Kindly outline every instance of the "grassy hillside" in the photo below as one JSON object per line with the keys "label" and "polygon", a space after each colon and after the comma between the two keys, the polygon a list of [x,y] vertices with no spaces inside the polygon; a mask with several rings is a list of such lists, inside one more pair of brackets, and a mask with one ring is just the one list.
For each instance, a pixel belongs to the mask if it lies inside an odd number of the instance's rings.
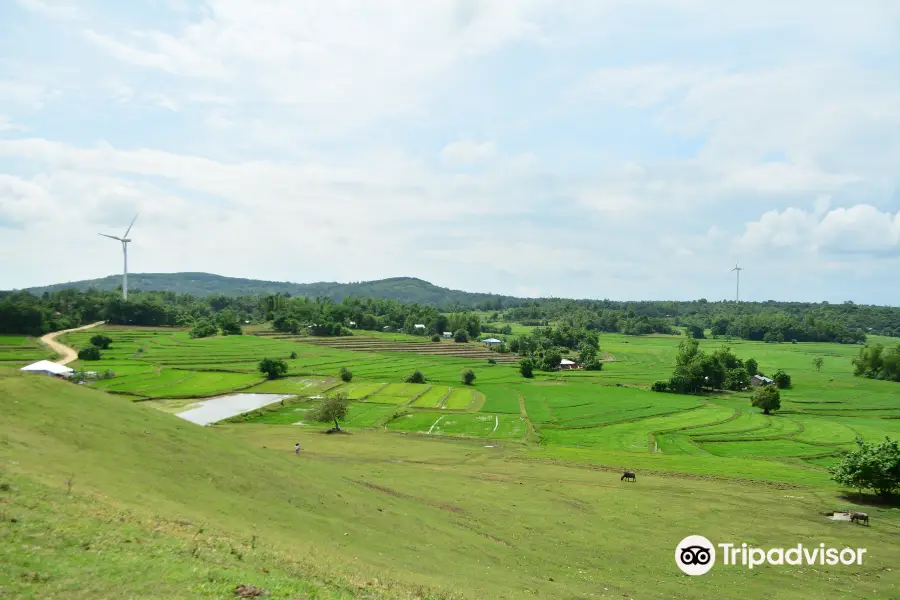
{"label": "grassy hillside", "polygon": [[[785,489],[710,479],[641,475],[637,484],[620,484],[619,473],[525,460],[524,443],[444,440],[372,431],[334,437],[289,425],[196,426],[152,408],[67,382],[0,371],[0,511],[2,518],[0,593],[17,598],[231,598],[233,588],[244,583],[269,590],[272,598],[394,597],[401,598],[520,598],[524,597],[693,598],[726,597],[739,585],[743,596],[885,598],[897,590],[900,520],[893,510],[868,509],[874,520],[869,528],[825,520],[820,512],[846,505],[827,487]],[[677,542],[690,533],[769,546],[819,542],[868,548],[867,562],[861,567],[718,569],[701,578],[686,578],[675,567],[671,554]],[[305,448],[299,457],[291,451],[296,440]]]}
{"label": "grassy hillside", "polygon": [[[337,301],[350,296],[390,299],[436,306],[448,306],[456,304],[466,307],[471,307],[488,300],[502,299],[511,300],[511,298],[492,294],[474,293],[440,287],[417,278],[405,277],[350,283],[322,282],[301,284],[229,277],[205,273],[129,273],[129,290],[134,291],[166,291],[178,293],[188,293],[201,297],[217,294],[229,296],[273,294],[277,293],[311,297],[327,297]],[[29,292],[39,295],[46,291],[55,291],[72,288],[84,291],[91,288],[105,291],[114,290],[121,285],[121,275],[112,275],[103,278],[56,284],[48,286],[29,288]]]}

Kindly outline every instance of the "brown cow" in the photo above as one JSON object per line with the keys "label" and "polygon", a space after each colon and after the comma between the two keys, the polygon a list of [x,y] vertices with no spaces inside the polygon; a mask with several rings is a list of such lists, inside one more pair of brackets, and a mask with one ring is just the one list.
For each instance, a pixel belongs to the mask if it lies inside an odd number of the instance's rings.
{"label": "brown cow", "polygon": [[857,522],[857,524],[861,524],[862,521],[865,521],[866,525],[869,526],[869,517],[867,513],[863,513],[854,511],[851,514],[851,522]]}

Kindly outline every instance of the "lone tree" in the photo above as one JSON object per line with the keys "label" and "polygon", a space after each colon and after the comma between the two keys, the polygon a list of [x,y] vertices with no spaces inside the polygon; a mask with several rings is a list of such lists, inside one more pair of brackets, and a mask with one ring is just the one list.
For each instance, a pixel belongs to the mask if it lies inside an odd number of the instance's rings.
{"label": "lone tree", "polygon": [[96,346],[90,346],[79,350],[78,355],[78,360],[89,361],[93,361],[100,360],[101,356],[100,348]]}
{"label": "lone tree", "polygon": [[410,376],[406,378],[405,383],[414,383],[421,384],[425,383],[426,379],[424,375],[421,371],[417,369]]}
{"label": "lone tree", "polygon": [[329,422],[333,421],[335,426],[333,431],[341,431],[339,422],[344,420],[348,411],[349,405],[349,399],[346,393],[341,392],[331,396],[327,397],[306,413],[305,420],[316,422]]}
{"label": "lone tree", "polygon": [[454,341],[458,343],[464,343],[469,341],[469,336],[467,331],[463,329],[460,329],[455,332],[454,337]]}
{"label": "lone tree", "polygon": [[816,368],[816,369],[818,373],[821,369],[823,365],[824,361],[822,357],[816,357],[813,361],[813,363]]}
{"label": "lone tree", "polygon": [[461,377],[462,382],[466,385],[470,385],[476,380],[476,375],[472,369],[467,369],[462,372]]}
{"label": "lone tree", "polygon": [[764,414],[768,415],[773,411],[780,410],[780,392],[774,385],[768,385],[757,389],[752,398],[752,406],[763,409]]}
{"label": "lone tree", "polygon": [[108,349],[113,341],[110,337],[100,334],[98,334],[91,337],[90,340],[91,345],[101,349]]}
{"label": "lone tree", "polygon": [[351,371],[346,367],[341,367],[339,374],[341,380],[345,382],[350,382],[353,376]]}
{"label": "lone tree", "polygon": [[857,450],[845,455],[841,463],[831,469],[832,479],[838,483],[861,491],[870,490],[881,496],[888,496],[896,491],[900,490],[900,443],[886,436],[884,440],[877,444],[864,442],[860,437],[856,437]]}
{"label": "lone tree", "polygon": [[520,361],[519,366],[519,370],[524,378],[533,378],[534,364],[533,359],[525,358]]}
{"label": "lone tree", "polygon": [[776,386],[780,389],[786,389],[791,387],[791,379],[790,375],[786,374],[783,370],[780,369],[772,376]]}
{"label": "lone tree", "polygon": [[288,369],[288,365],[284,360],[265,358],[259,364],[259,371],[265,374],[268,379],[276,379],[287,373]]}

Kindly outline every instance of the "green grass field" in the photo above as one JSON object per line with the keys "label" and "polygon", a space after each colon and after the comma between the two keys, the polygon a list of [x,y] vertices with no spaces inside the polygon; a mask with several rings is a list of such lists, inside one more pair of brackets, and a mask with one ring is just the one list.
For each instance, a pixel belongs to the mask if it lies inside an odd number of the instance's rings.
{"label": "green grass field", "polygon": [[[183,444],[176,473],[193,473],[215,447],[207,488],[222,496],[206,509],[180,491],[157,509],[205,514],[227,538],[252,526],[270,532],[264,549],[276,562],[299,552],[280,527],[309,518],[316,524],[302,542],[310,556],[297,585],[320,586],[314,597],[365,592],[373,597],[605,597],[710,597],[739,584],[751,594],[804,598],[804,584],[842,591],[841,597],[884,597],[893,576],[877,567],[897,557],[898,509],[867,509],[875,520],[867,534],[821,518],[821,511],[847,506],[827,471],[859,436],[869,440],[900,436],[900,385],[852,377],[851,359],[859,348],[829,344],[770,344],[704,339],[707,351],[728,343],[741,358],[755,357],[766,374],[782,368],[792,375],[793,387],[782,392],[782,410],[768,416],[751,407],[749,391],[690,397],[650,392],[649,384],[670,374],[679,337],[601,335],[601,351],[610,358],[601,372],[538,373],[532,381],[522,378],[514,364],[492,364],[458,357],[375,350],[363,344],[351,350],[272,336],[243,336],[194,340],[179,330],[102,327],[115,341],[100,361],[73,365],[93,370],[112,369],[116,377],[80,387],[45,379],[5,375],[13,417],[0,440],[0,451],[33,457],[4,463],[23,488],[43,490],[48,499],[58,493],[60,469],[99,469],[81,502],[106,494],[115,506],[156,506],[157,495],[173,489],[162,470],[133,492],[121,486],[104,470],[110,461],[90,464],[102,450],[86,437],[92,428],[113,418],[148,424],[122,453],[145,444]],[[832,587],[770,568],[749,579],[738,571],[687,582],[671,564],[671,546],[686,534],[739,535],[759,544],[789,536],[867,540],[881,557],[860,576],[828,572]],[[296,395],[291,401],[243,416],[234,423],[202,428],[173,417],[195,398],[240,391]],[[315,397],[345,392],[353,402],[342,426],[350,435],[324,436],[329,425],[303,421]],[[262,357],[285,358],[290,370],[286,378],[265,381],[255,368]],[[411,521],[401,524],[361,515],[380,500],[389,501]],[[299,516],[286,516],[280,504],[271,515],[248,517],[245,502],[283,502],[283,493]],[[224,467],[237,459],[272,473],[242,479]],[[617,469],[637,470],[640,485],[619,486]],[[221,568],[202,585],[214,586],[242,569]],[[72,586],[43,596],[33,588],[38,582],[15,584],[38,598],[72,593]],[[78,347],[97,331],[72,333],[62,340]],[[460,370],[471,367],[478,375],[473,387],[460,384]],[[417,368],[426,375],[427,384],[406,384],[403,380]],[[191,543],[166,530],[159,544]],[[701,494],[714,494],[698,513],[689,508]],[[41,397],[33,411],[10,398]],[[353,370],[353,381],[343,384],[337,376],[341,366]],[[177,580],[189,579],[187,565],[173,564]],[[396,583],[353,587],[363,577]],[[667,539],[665,553],[648,555],[654,543]],[[305,448],[302,458],[290,454],[297,440]],[[89,462],[82,465],[67,454],[69,447]],[[36,476],[30,469],[56,472],[53,479]],[[17,348],[30,341],[10,338],[6,345]],[[812,365],[817,355],[826,361],[820,373]],[[500,517],[523,523],[523,528],[496,521]],[[442,537],[419,537],[434,527]],[[287,474],[299,460],[303,474]],[[616,507],[628,508],[625,515],[610,516]],[[250,489],[248,497],[228,495]]]}
{"label": "green grass field", "polygon": [[[14,598],[231,598],[236,585],[256,585],[274,598],[683,598],[740,597],[804,599],[809,597],[890,598],[900,584],[899,511],[867,507],[873,522],[869,528],[823,519],[821,512],[848,505],[827,482],[795,482],[793,490],[724,478],[671,477],[640,471],[637,484],[619,483],[619,473],[541,457],[524,442],[505,437],[522,417],[500,414],[496,435],[472,439],[357,429],[350,435],[323,435],[316,428],[256,423],[199,427],[147,405],[53,379],[6,372],[0,375],[0,482],[3,486],[0,590]],[[691,533],[769,547],[808,543],[868,548],[864,566],[715,569],[705,577],[687,578],[673,565],[674,544]],[[416,412],[447,419],[447,429],[468,430],[495,425],[486,413]],[[724,415],[721,408],[702,407],[689,423],[714,422]],[[680,455],[671,458],[701,464],[739,459]],[[359,418],[389,407],[359,403]],[[292,445],[299,440],[304,452],[295,457]],[[628,451],[632,456],[666,456]]]}

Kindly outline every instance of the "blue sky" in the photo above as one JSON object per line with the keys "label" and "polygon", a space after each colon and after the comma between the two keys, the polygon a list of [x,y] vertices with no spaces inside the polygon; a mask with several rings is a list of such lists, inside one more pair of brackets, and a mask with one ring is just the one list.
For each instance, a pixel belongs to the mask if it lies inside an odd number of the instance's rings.
{"label": "blue sky", "polygon": [[741,260],[742,298],[898,304],[900,247],[900,6],[895,2],[644,0],[499,0],[191,1],[14,0],[0,4],[0,256],[0,289],[104,276],[121,270],[121,251],[97,232],[121,233],[138,210],[129,263],[133,272],[199,271],[283,281],[351,281],[406,275],[461,289],[513,294],[628,299],[732,298],[734,261]]}

